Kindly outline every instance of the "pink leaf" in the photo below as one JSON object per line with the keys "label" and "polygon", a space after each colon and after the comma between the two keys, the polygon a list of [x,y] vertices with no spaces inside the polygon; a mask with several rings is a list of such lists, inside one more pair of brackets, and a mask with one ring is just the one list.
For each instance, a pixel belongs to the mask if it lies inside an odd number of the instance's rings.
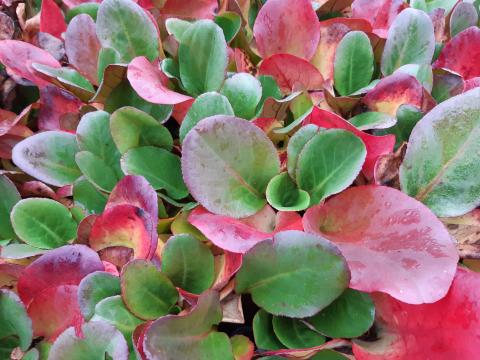
{"label": "pink leaf", "polygon": [[218,7],[218,0],[167,0],[164,6],[160,11],[163,16],[170,17],[188,18],[195,19],[213,19],[216,11]]}
{"label": "pink leaf", "polygon": [[445,227],[425,205],[397,190],[389,187],[371,185],[351,188],[328,200],[324,204],[308,209],[304,217],[305,231],[319,234],[336,244],[346,258],[352,274],[350,286],[355,289],[368,292],[382,291],[406,303],[417,304],[435,302],[445,296],[455,274],[458,258],[456,247]]}
{"label": "pink leaf", "polygon": [[58,38],[61,38],[62,33],[67,30],[67,26],[62,12],[60,8],[54,0],[42,0],[41,10],[40,15],[40,31],[43,32],[48,33]]}
{"label": "pink leaf", "polygon": [[253,29],[258,51],[263,58],[266,58],[276,54],[290,54],[308,60],[310,60],[314,54],[318,44],[320,35],[319,30],[319,22],[316,14],[309,0],[269,0],[260,10],[256,19]]}
{"label": "pink leaf", "polygon": [[288,54],[276,54],[262,61],[259,70],[259,75],[270,75],[275,78],[279,86],[284,93],[288,93],[300,90],[314,90],[321,89],[323,85],[323,77],[316,67],[305,60],[296,56]]}
{"label": "pink leaf", "polygon": [[70,114],[77,115],[82,102],[70,93],[53,85],[49,85],[40,89],[40,108],[38,116],[38,127],[42,130],[67,130],[62,124],[62,119],[65,115]]}
{"label": "pink leaf", "polygon": [[150,102],[158,104],[176,104],[184,102],[191,99],[190,97],[171,90],[167,87],[168,79],[158,67],[150,62],[144,57],[136,57],[128,66],[127,77],[135,91],[144,99]]}
{"label": "pink leaf", "polygon": [[445,45],[438,59],[434,64],[434,68],[445,68],[460,74],[466,80],[480,76],[480,28],[473,26],[458,34]]}
{"label": "pink leaf", "polygon": [[422,305],[411,305],[403,303],[384,294],[375,294],[373,297],[375,304],[380,339],[374,342],[357,341],[353,345],[353,352],[357,360],[401,360],[432,359],[437,360],[472,359],[478,359],[478,351],[480,332],[480,274],[459,267],[447,296],[435,303]]}
{"label": "pink leaf", "polygon": [[465,82],[465,86],[464,91],[465,92],[477,87],[480,87],[480,75],[479,77],[475,77],[470,79]]}
{"label": "pink leaf", "polygon": [[311,124],[326,128],[336,128],[348,130],[361,138],[365,145],[367,150],[367,156],[362,170],[366,177],[370,179],[373,178],[375,164],[378,158],[382,155],[392,153],[395,142],[395,135],[377,136],[368,134],[359,130],[338,115],[334,113],[314,107],[311,115],[304,121],[304,125]]}

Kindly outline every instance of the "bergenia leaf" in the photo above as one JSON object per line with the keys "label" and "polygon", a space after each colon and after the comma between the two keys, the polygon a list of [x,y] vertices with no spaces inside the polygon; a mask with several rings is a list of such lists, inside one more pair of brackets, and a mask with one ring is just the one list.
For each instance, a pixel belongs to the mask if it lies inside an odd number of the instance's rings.
{"label": "bergenia leaf", "polygon": [[[310,60],[315,52],[320,36],[318,19],[314,10],[310,2],[306,0],[271,0],[262,7],[257,16],[253,29],[254,34],[259,53],[264,58],[277,54],[289,54]],[[297,29],[294,31],[285,31],[285,29]]]}
{"label": "bergenia leaf", "polygon": [[450,71],[443,69],[436,68],[433,72],[433,85],[431,93],[433,98],[439,103],[444,101],[450,98],[463,92],[465,88],[465,82],[462,76]]}
{"label": "bergenia leaf", "polygon": [[273,330],[280,341],[288,348],[292,349],[307,348],[322,345],[325,341],[325,337],[320,333],[314,329],[312,329],[304,322],[300,319],[296,319],[279,316],[274,316],[272,320]]}
{"label": "bergenia leaf", "polygon": [[220,115],[207,118],[199,122],[189,133],[183,143],[182,169],[184,180],[193,197],[209,210],[215,213],[241,218],[251,215],[261,209],[265,204],[264,193],[269,180],[279,172],[279,160],[274,146],[263,132],[257,127],[247,121],[238,118]]}
{"label": "bergenia leaf", "polygon": [[228,11],[216,16],[214,20],[216,24],[222,28],[226,41],[229,42],[235,37],[240,30],[242,22],[240,15],[234,12]]}
{"label": "bergenia leaf", "polygon": [[269,183],[266,190],[266,196],[269,203],[273,207],[278,210],[287,211],[300,211],[306,209],[310,203],[310,197],[307,191],[299,189],[295,183],[290,177],[288,173],[284,172],[272,178]]}
{"label": "bergenia leaf", "polygon": [[248,360],[252,358],[254,353],[255,348],[253,342],[247,337],[243,335],[235,335],[231,337],[232,349],[234,356],[235,360]]}
{"label": "bergenia leaf", "polygon": [[198,19],[213,19],[215,11],[218,7],[218,2],[215,0],[204,0],[200,1],[192,0],[166,0],[161,10],[162,14],[163,14],[169,17],[182,17]]}
{"label": "bergenia leaf", "polygon": [[19,201],[13,208],[11,212],[11,219],[14,231],[21,240],[30,245],[43,249],[53,249],[65,245],[76,237],[77,225],[71,214],[65,206],[58,202],[50,199],[38,198],[30,198]]}
{"label": "bergenia leaf", "polygon": [[390,75],[399,67],[406,64],[429,64],[432,59],[435,47],[435,40],[432,21],[426,13],[422,11],[410,8],[402,11],[395,19],[388,32],[387,39],[382,57],[381,66],[382,73],[385,75]]}
{"label": "bergenia leaf", "polygon": [[[6,358],[10,356],[10,352],[18,345],[24,352],[28,349],[31,343],[33,335],[32,330],[32,323],[28,316],[24,305],[16,294],[12,291],[3,288],[0,292],[0,321],[2,325],[0,329],[0,354]],[[13,342],[12,346],[5,349],[4,345],[9,339],[14,341]]]}
{"label": "bergenia leaf", "polygon": [[478,22],[478,13],[476,8],[474,4],[466,2],[460,2],[455,7],[452,12],[450,18],[450,37],[452,38],[464,30],[472,26],[476,26]]}
{"label": "bergenia leaf", "polygon": [[88,213],[99,214],[104,210],[107,200],[107,196],[103,193],[88,180],[84,177],[78,178],[73,185],[73,196],[75,205],[79,206],[87,211]]}
{"label": "bergenia leaf", "polygon": [[48,184],[56,186],[61,186],[73,183],[81,174],[75,162],[75,154],[79,151],[75,136],[67,132],[53,131],[46,131],[48,132],[38,133],[22,141],[15,146],[12,153],[12,159],[18,167],[28,174]]}
{"label": "bergenia leaf", "polygon": [[299,156],[305,145],[320,131],[318,126],[313,124],[309,124],[300,128],[289,140],[287,148],[287,165],[288,173],[292,179],[296,180],[296,173],[298,161]]}
{"label": "bergenia leaf", "polygon": [[54,0],[41,0],[40,22],[39,27],[41,32],[48,33],[58,38],[61,38],[62,33],[67,30],[67,26],[64,17],[60,8]]}
{"label": "bergenia leaf", "polygon": [[274,331],[272,322],[273,316],[260,308],[255,315],[252,323],[255,342],[258,347],[263,350],[273,350],[282,349],[284,346],[277,337]]}
{"label": "bergenia leaf", "polygon": [[462,215],[480,205],[480,192],[476,184],[479,174],[479,169],[476,165],[476,158],[470,155],[478,153],[480,144],[475,140],[480,130],[480,107],[477,100],[480,95],[480,89],[478,88],[452,98],[440,104],[421,119],[413,129],[405,158],[400,171],[400,178],[403,191],[428,205],[438,216],[457,216]]}
{"label": "bergenia leaf", "polygon": [[455,246],[448,232],[443,225],[429,209],[419,202],[392,188],[380,186],[363,186],[351,188],[332,198],[322,205],[308,209],[304,217],[304,226],[306,231],[318,234],[334,242],[340,249],[347,260],[352,274],[351,288],[367,292],[379,291],[387,293],[403,302],[417,304],[434,302],[442,298],[448,290],[455,272],[458,256]]}
{"label": "bergenia leaf", "polygon": [[250,292],[254,302],[267,311],[273,314],[294,317],[304,317],[313,315],[327,306],[341,294],[348,285],[350,278],[349,271],[344,258],[333,244],[317,236],[297,231],[285,231],[276,234],[272,240],[265,240],[256,245],[244,255],[242,266],[236,277],[236,291],[240,293]]}
{"label": "bergenia leaf", "polygon": [[232,106],[235,115],[238,117],[249,120],[255,115],[256,108],[262,96],[262,88],[260,82],[253,76],[247,73],[238,73],[226,79],[221,90],[221,94],[227,98]]}
{"label": "bergenia leaf", "polygon": [[10,214],[11,210],[14,206],[21,198],[19,193],[17,189],[13,183],[4,175],[0,175],[0,192],[2,196],[0,199],[0,240],[14,239],[15,235],[10,219]]}
{"label": "bergenia leaf", "polygon": [[380,112],[365,112],[352,117],[348,121],[352,124],[358,129],[364,131],[366,130],[390,128],[396,124],[397,120],[393,117],[387,114]]}

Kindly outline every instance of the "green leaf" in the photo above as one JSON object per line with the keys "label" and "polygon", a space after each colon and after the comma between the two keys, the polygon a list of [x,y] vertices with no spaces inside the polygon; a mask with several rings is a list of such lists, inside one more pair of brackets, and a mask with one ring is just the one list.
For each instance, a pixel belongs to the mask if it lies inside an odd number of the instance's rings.
{"label": "green leaf", "polygon": [[154,320],[169,313],[170,309],[174,306],[178,299],[178,293],[175,287],[165,274],[159,272],[155,266],[150,262],[143,260],[133,260],[126,264],[122,270],[121,276],[122,297],[126,306],[133,314],[142,319],[149,320]]}
{"label": "green leaf", "polygon": [[127,106],[133,107],[143,111],[150,115],[159,122],[162,123],[168,120],[171,116],[173,107],[172,105],[154,104],[147,101],[140,97],[130,85],[128,81],[125,80],[115,87],[108,97],[105,103],[105,111],[112,113],[121,108]]}
{"label": "green leaf", "polygon": [[242,267],[236,276],[236,293],[251,293],[253,301],[259,306],[272,314],[293,317],[303,317],[312,316],[327,306],[340,295],[347,288],[350,278],[349,271],[344,258],[333,244],[317,236],[298,231],[285,231],[275,234],[273,240],[265,240],[256,245],[244,255]]}
{"label": "green leaf", "polygon": [[272,178],[269,183],[266,190],[266,196],[269,203],[272,206],[276,209],[282,211],[300,211],[308,208],[310,201],[310,197],[308,193],[298,188],[294,181],[290,177],[286,171]]}
{"label": "green leaf", "polygon": [[288,143],[287,150],[287,169],[289,174],[292,179],[296,179],[296,173],[298,161],[298,158],[305,145],[319,132],[319,127],[313,124],[308,124],[308,125],[301,127],[290,139]]}
{"label": "green leaf", "polygon": [[263,131],[253,124],[245,120],[229,116],[218,115],[210,117],[199,122],[189,133],[183,142],[182,163],[183,177],[193,197],[211,212],[238,218],[249,216],[260,210],[265,204],[264,194],[269,180],[279,172],[280,165],[276,149]]}
{"label": "green leaf", "polygon": [[37,349],[33,348],[32,348],[23,355],[22,360],[39,360],[39,352]]}
{"label": "green leaf", "polygon": [[1,257],[5,259],[25,259],[29,257],[36,256],[40,255],[45,253],[46,251],[30,245],[21,243],[14,243],[8,245],[2,246],[1,251]]}
{"label": "green leaf", "polygon": [[159,39],[157,29],[145,10],[131,0],[106,0],[101,3],[98,11],[96,25],[97,35],[102,47],[115,49],[119,54],[121,62],[128,63],[136,57],[141,56],[145,56],[151,61],[155,60],[159,55],[158,47]]}
{"label": "green leaf", "polygon": [[328,349],[319,352],[314,356],[310,359],[313,360],[348,360],[349,358],[335,351]]}
{"label": "green leaf", "polygon": [[452,38],[462,31],[472,26],[476,26],[479,19],[477,10],[474,4],[467,2],[459,2],[455,7],[452,12],[450,18],[450,37]]}
{"label": "green leaf", "polygon": [[181,143],[190,130],[200,121],[205,118],[215,115],[234,115],[234,111],[228,99],[224,96],[215,92],[208,92],[197,97],[187,113],[180,126],[179,135]]}
{"label": "green leaf", "polygon": [[240,29],[242,21],[240,15],[234,12],[226,11],[219,15],[215,16],[214,22],[222,28],[226,41],[229,42],[236,36]]}
{"label": "green leaf", "polygon": [[[7,352],[18,346],[24,351],[28,350],[33,336],[32,323],[23,304],[17,295],[12,291],[5,289],[0,289],[0,355],[5,351]],[[6,359],[10,358],[10,353],[6,353],[7,356]],[[6,350],[4,345],[8,345]]]}
{"label": "green leaf", "polygon": [[199,294],[211,286],[215,278],[214,261],[213,255],[208,247],[191,235],[187,234],[180,234],[170,238],[165,245],[162,252],[162,272],[178,287],[192,293]]}
{"label": "green leaf", "polygon": [[220,93],[226,96],[232,107],[236,116],[248,120],[254,117],[256,108],[262,97],[262,90],[260,82],[253,76],[247,73],[238,73],[226,79]]}
{"label": "green leaf", "polygon": [[347,96],[369,84],[373,74],[374,66],[374,59],[373,50],[367,35],[361,31],[351,31],[344,36],[336,49],[334,63],[334,81],[335,87],[339,94],[343,96]]}
{"label": "green leaf", "polygon": [[363,334],[373,325],[375,314],[375,309],[373,301],[369,295],[352,289],[348,289],[329,306],[313,317],[304,320],[313,325],[316,330],[329,337],[336,338],[352,338],[357,337]]}
{"label": "green leaf", "polygon": [[121,293],[120,281],[119,277],[103,271],[96,271],[85,276],[80,283],[78,290],[78,300],[80,309],[82,314],[87,321],[91,319],[94,314],[97,303],[106,298],[117,295]]}
{"label": "green leaf", "polygon": [[311,204],[317,204],[327,197],[340,192],[349,186],[355,179],[359,173],[365,160],[366,154],[366,149],[362,140],[349,131],[336,129],[322,131],[314,136],[304,147],[299,156],[296,171],[296,180],[300,188],[308,192],[311,198]]}
{"label": "green leaf", "polygon": [[73,196],[75,205],[78,205],[84,209],[90,214],[101,214],[103,211],[107,202],[107,197],[100,191],[89,181],[85,178],[81,176],[73,185]]}
{"label": "green leaf", "polygon": [[223,82],[228,61],[227,50],[227,46],[222,29],[211,20],[199,20],[192,25],[183,35],[178,50],[178,59],[179,63],[181,80],[183,85],[189,94],[195,97],[205,92],[219,90]]}
{"label": "green leaf", "polygon": [[390,128],[396,124],[396,119],[385,113],[377,112],[364,112],[353,117],[348,120],[353,125],[358,129],[363,131],[365,130]]}
{"label": "green leaf", "polygon": [[257,106],[256,113],[257,118],[261,114],[265,101],[269,98],[273,98],[279,100],[282,98],[282,93],[277,83],[273,77],[269,75],[261,75],[257,78],[260,82],[262,89],[262,96]]}
{"label": "green leaf", "polygon": [[11,218],[12,224],[16,234],[24,242],[35,247],[43,249],[53,249],[65,245],[76,237],[77,224],[66,207],[60,203],[50,199],[42,198],[30,198],[19,201],[12,209]]}
{"label": "green leaf", "polygon": [[121,55],[115,50],[111,48],[101,48],[98,57],[98,61],[97,72],[98,82],[101,83],[99,88],[97,92],[103,87],[104,74],[106,70],[109,65],[121,63]]}
{"label": "green leaf", "polygon": [[413,106],[406,104],[402,104],[397,110],[396,116],[397,118],[397,123],[393,127],[386,129],[380,130],[376,130],[373,132],[377,135],[395,134],[396,138],[395,148],[398,148],[403,142],[407,142],[412,131],[412,130],[416,124],[424,115],[420,110]]}
{"label": "green leaf", "polygon": [[15,164],[26,173],[37,179],[50,185],[59,186],[64,186],[72,183],[82,174],[75,163],[75,154],[79,151],[76,140],[75,135],[66,132],[58,131],[46,131],[29,137],[19,143],[13,148],[12,155],[12,159]]}
{"label": "green leaf", "polygon": [[435,50],[435,41],[433,25],[431,20],[425,12],[411,8],[407,8],[400,13],[395,19],[388,32],[387,39],[381,61],[381,66],[382,74],[386,76],[391,74],[397,69],[403,65],[410,64],[430,64]]}
{"label": "green leaf", "polygon": [[80,14],[86,14],[90,16],[95,22],[96,20],[99,7],[99,3],[93,2],[86,2],[81,4],[80,4],[70,9],[66,12],[65,20],[66,20],[68,24],[74,17]]}
{"label": "green leaf", "polygon": [[192,26],[192,23],[188,21],[176,18],[168,18],[165,22],[165,26],[167,31],[169,35],[173,35],[178,42],[182,41],[183,34]]}
{"label": "green leaf", "polygon": [[400,179],[402,191],[426,204],[437,216],[460,216],[476,208],[480,203],[480,188],[478,180],[480,176],[480,166],[477,156],[480,152],[480,143],[478,139],[480,135],[480,88],[476,88],[445,101],[438,105],[422,118],[413,129],[406,154],[400,169]]}
{"label": "green leaf", "polygon": [[150,115],[142,111],[132,107],[122,107],[114,112],[111,117],[110,124],[111,134],[116,145],[121,154],[123,154],[132,148],[143,146],[154,146],[164,148],[171,151],[173,144],[173,140],[169,131]]}
{"label": "green leaf", "polygon": [[272,320],[273,319],[272,315],[268,313],[265,310],[259,309],[253,319],[253,323],[252,324],[255,342],[257,347],[263,350],[276,350],[284,348],[284,345],[280,341],[275,334],[273,327]]}
{"label": "green leaf", "polygon": [[120,295],[115,295],[104,299],[97,303],[94,316],[92,317],[92,321],[102,320],[114,326],[122,333],[130,347],[132,347],[132,336],[133,332],[137,326],[143,323],[143,321],[135,316],[126,308]]}
{"label": "green leaf", "polygon": [[123,171],[127,174],[144,176],[151,185],[156,190],[164,189],[168,195],[175,199],[182,199],[188,195],[188,191],[182,180],[182,175],[180,167],[180,161],[179,157],[164,149],[149,146],[130,149],[122,157],[121,163]]}
{"label": "green leaf", "polygon": [[162,317],[155,321],[148,329],[145,336],[144,345],[144,349],[148,359],[154,359],[171,360],[186,359],[211,360],[234,360],[230,340],[226,334],[214,331],[213,326],[219,324],[222,318],[222,312],[220,306],[218,293],[211,291],[206,291],[199,298],[197,304],[188,314],[181,316],[168,316]]}
{"label": "green leaf", "polygon": [[274,332],[281,342],[287,347],[291,349],[307,348],[322,345],[326,341],[325,337],[316,331],[311,329],[306,323],[299,319],[288,318],[286,317],[274,316],[272,321]]}
{"label": "green leaf", "polygon": [[92,321],[81,326],[81,332],[82,336],[78,336],[74,327],[70,327],[61,334],[55,341],[50,350],[48,360],[102,360],[106,359],[127,360],[128,356],[128,346],[122,333],[109,323],[102,321]]}
{"label": "green leaf", "polygon": [[100,189],[108,192],[112,190],[121,177],[117,173],[105,160],[94,154],[88,151],[82,151],[77,153],[75,158],[78,166],[86,178]]}
{"label": "green leaf", "polygon": [[22,199],[17,189],[13,183],[4,175],[0,175],[0,236],[0,240],[4,240],[13,239],[15,235],[10,219],[10,214],[11,210],[16,203]]}
{"label": "green leaf", "polygon": [[244,360],[251,359],[254,351],[255,346],[249,338],[243,335],[235,335],[230,338],[232,345],[232,349],[234,356],[235,360]]}
{"label": "green leaf", "polygon": [[417,79],[424,87],[427,91],[431,92],[433,87],[433,75],[432,66],[429,64],[420,64],[422,65],[414,64],[408,64],[400,67],[394,72],[400,72],[405,73],[411,75]]}

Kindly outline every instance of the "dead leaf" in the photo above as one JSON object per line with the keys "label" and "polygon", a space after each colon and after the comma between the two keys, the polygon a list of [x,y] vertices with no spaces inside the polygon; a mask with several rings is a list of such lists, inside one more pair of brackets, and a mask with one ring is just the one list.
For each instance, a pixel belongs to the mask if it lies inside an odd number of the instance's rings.
{"label": "dead leaf", "polygon": [[476,209],[466,214],[458,217],[440,218],[441,221],[446,225],[447,229],[457,243],[457,248],[461,258],[480,259],[480,209]]}
{"label": "dead leaf", "polygon": [[403,143],[394,153],[390,154],[386,154],[379,157],[375,165],[374,174],[375,183],[379,185],[388,185],[400,190],[399,169],[405,155],[407,147],[407,143]]}

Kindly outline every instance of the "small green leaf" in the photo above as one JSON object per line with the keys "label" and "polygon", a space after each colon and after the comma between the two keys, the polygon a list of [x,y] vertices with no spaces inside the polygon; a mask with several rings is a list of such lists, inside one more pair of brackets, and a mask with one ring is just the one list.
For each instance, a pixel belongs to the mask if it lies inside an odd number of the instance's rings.
{"label": "small green leaf", "polygon": [[165,26],[167,31],[169,35],[173,35],[178,42],[182,41],[183,34],[192,26],[191,22],[176,18],[168,18],[165,22]]}
{"label": "small green leaf", "polygon": [[227,51],[227,46],[222,29],[211,20],[199,20],[186,30],[182,37],[178,51],[178,58],[180,69],[180,76],[183,85],[189,94],[193,96],[197,96],[208,91],[218,91],[223,83],[228,60]]}
{"label": "small green leaf", "polygon": [[5,259],[24,259],[30,257],[37,256],[45,253],[47,251],[27,244],[19,243],[14,243],[8,245],[2,246],[1,251],[1,257]]}
{"label": "small green leaf", "polygon": [[267,313],[265,310],[259,309],[253,319],[253,331],[254,335],[255,343],[257,347],[263,350],[276,350],[284,348],[284,346],[277,337],[274,331],[272,321],[273,318],[271,314]]}
{"label": "small green leaf", "polygon": [[310,201],[310,196],[306,191],[299,189],[295,183],[290,177],[286,171],[272,178],[269,183],[266,190],[266,196],[269,203],[276,209],[282,211],[300,211],[308,208]]}
{"label": "small green leaf", "polygon": [[343,96],[347,96],[369,84],[373,74],[374,57],[373,50],[367,35],[360,31],[351,31],[345,35],[339,44],[335,52],[334,69],[334,82],[336,90]]}
{"label": "small green leaf", "polygon": [[301,127],[290,139],[288,143],[287,150],[287,166],[288,172],[292,179],[296,179],[296,172],[297,168],[298,158],[305,145],[319,132],[319,127],[313,124],[308,124],[308,125]]}
{"label": "small green leaf", "polygon": [[164,149],[149,146],[130,149],[124,154],[121,161],[123,171],[127,174],[144,176],[151,185],[156,190],[164,189],[168,195],[175,199],[182,199],[188,195],[188,191],[184,183],[183,183],[179,157]]}
{"label": "small green leaf", "polygon": [[239,31],[241,27],[242,21],[240,15],[234,12],[228,11],[216,16],[214,20],[216,24],[222,28],[226,41],[229,42],[236,36]]}
{"label": "small green leaf", "polygon": [[24,242],[35,247],[43,249],[53,249],[65,245],[76,237],[77,224],[66,207],[60,203],[50,199],[42,198],[30,198],[28,199],[23,199],[14,206],[11,213],[11,221],[16,234]]}
{"label": "small green leaf", "polygon": [[256,113],[257,118],[261,113],[263,109],[263,105],[268,98],[273,98],[279,100],[282,98],[282,93],[277,83],[273,77],[269,75],[261,75],[257,78],[260,82],[262,89],[262,96],[257,106]]}
{"label": "small green leaf", "polygon": [[366,149],[362,140],[349,131],[336,129],[332,129],[323,131],[314,136],[304,147],[298,158],[296,173],[296,180],[300,188],[308,192],[311,198],[311,204],[317,204],[324,199],[329,196],[340,192],[349,186],[355,179],[359,173],[365,160],[366,154]]}
{"label": "small green leaf", "polygon": [[459,2],[454,8],[450,16],[450,37],[452,38],[462,31],[472,26],[476,26],[479,19],[477,10],[474,4],[467,2]]}
{"label": "small green leaf", "polygon": [[103,82],[104,74],[108,66],[113,64],[117,64],[121,63],[121,55],[115,50],[111,48],[105,47],[107,48],[101,48],[98,56],[97,71],[98,82],[101,84],[97,92],[103,87]]}
{"label": "small green leaf", "polygon": [[98,11],[96,23],[97,35],[102,47],[115,49],[119,53],[121,62],[128,63],[136,57],[141,56],[145,56],[151,61],[155,60],[159,54],[158,48],[159,36],[156,27],[144,9],[134,2],[129,0],[106,0],[101,3]]}
{"label": "small green leaf", "polygon": [[169,313],[170,309],[174,306],[178,299],[178,294],[177,290],[165,274],[159,272],[155,266],[150,262],[143,260],[133,260],[126,264],[122,270],[121,277],[122,297],[128,309],[135,315],[140,318],[147,320],[154,320]]}
{"label": "small green leaf", "polygon": [[435,43],[434,30],[432,22],[428,15],[424,11],[408,8],[400,13],[395,19],[388,32],[387,39],[381,61],[381,66],[382,74],[386,76],[391,74],[397,69],[403,65],[410,64],[430,64],[435,50]]}
{"label": "small green leaf", "polygon": [[5,359],[10,358],[10,353],[16,346],[20,347],[24,351],[28,350],[33,336],[32,323],[23,304],[17,295],[12,291],[0,288],[0,355],[6,355]]}
{"label": "small green leaf", "polygon": [[247,73],[238,73],[226,79],[222,88],[221,92],[229,101],[233,109],[236,116],[248,120],[254,117],[256,108],[262,97],[262,92],[261,83],[253,76]]}
{"label": "small green leaf", "polygon": [[396,115],[397,119],[397,123],[392,127],[387,129],[380,130],[376,130],[373,132],[377,135],[394,134],[396,137],[396,141],[395,148],[398,148],[403,142],[407,142],[413,129],[416,124],[424,115],[421,111],[412,105],[405,104],[398,107]]}
{"label": "small green leaf", "polygon": [[4,240],[13,239],[15,235],[10,219],[10,214],[11,210],[16,203],[22,199],[17,189],[13,183],[4,175],[0,175],[0,240]]}
{"label": "small green leaf", "polygon": [[311,316],[326,307],[342,293],[348,285],[350,278],[349,271],[344,258],[333,244],[317,236],[298,231],[285,231],[275,234],[273,240],[265,240],[256,245],[244,255],[242,266],[236,277],[236,293],[251,293],[253,301],[259,306],[272,314],[293,317],[302,317]]}
{"label": "small green leaf", "polygon": [[68,23],[76,16],[80,14],[86,14],[90,16],[95,22],[96,20],[99,7],[100,4],[95,2],[86,2],[78,5],[68,10],[66,14],[65,19]]}
{"label": "small green leaf", "polygon": [[89,181],[85,178],[81,176],[73,185],[73,196],[75,204],[79,206],[85,210],[90,214],[101,214],[103,211],[107,202],[107,197],[100,191]]}
{"label": "small green leaf", "polygon": [[150,115],[142,111],[132,107],[122,107],[114,112],[111,116],[110,124],[111,134],[116,145],[121,154],[123,154],[132,148],[143,146],[154,146],[164,148],[171,151],[173,144],[173,140],[169,131]]}
{"label": "small green leaf", "polygon": [[390,128],[396,124],[396,119],[385,113],[377,112],[364,112],[353,117],[348,120],[353,125],[358,129],[363,131],[365,130]]}
{"label": "small green leaf", "polygon": [[80,309],[82,314],[87,321],[91,319],[94,314],[97,303],[106,298],[117,295],[121,293],[120,281],[119,277],[103,271],[96,271],[85,276],[80,283],[78,290],[78,300]]}
{"label": "small green leaf", "polygon": [[170,238],[163,249],[162,254],[162,270],[175,285],[189,292],[198,294],[207,289],[212,285],[215,276],[214,265],[214,258],[209,248],[191,235],[185,234],[180,234]]}
{"label": "small green leaf", "polygon": [[272,321],[274,332],[282,343],[287,347],[291,349],[308,348],[321,345],[326,341],[325,337],[316,331],[311,329],[306,323],[299,319],[295,319],[284,317],[274,316]]}
{"label": "small green leaf", "polygon": [[187,113],[180,126],[179,135],[181,143],[190,130],[200,121],[205,118],[215,115],[234,115],[234,111],[228,99],[224,96],[215,92],[208,92],[197,97]]}
{"label": "small green leaf", "polygon": [[321,333],[329,337],[336,338],[352,338],[360,336],[364,333],[372,326],[375,315],[375,309],[373,301],[369,295],[352,289],[348,289],[330,305],[315,316],[305,320]]}

